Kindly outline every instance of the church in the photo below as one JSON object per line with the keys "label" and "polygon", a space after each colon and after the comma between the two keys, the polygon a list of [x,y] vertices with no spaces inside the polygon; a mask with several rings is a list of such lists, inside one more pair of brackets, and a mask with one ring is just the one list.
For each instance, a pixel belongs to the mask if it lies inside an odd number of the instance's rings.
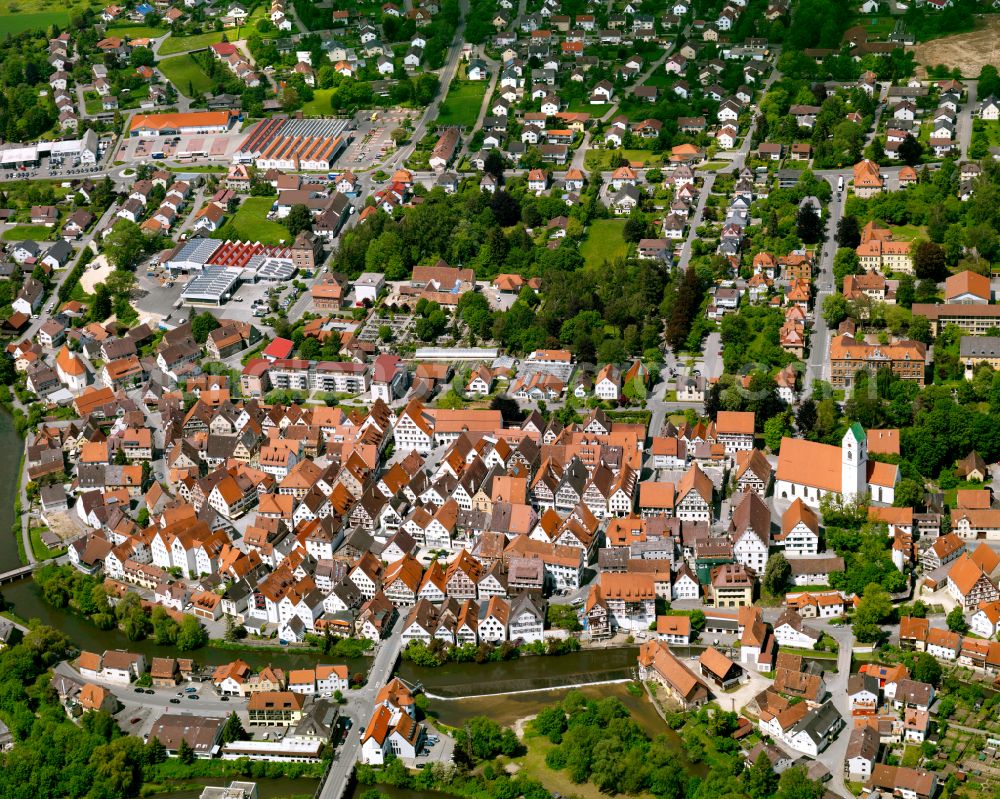
{"label": "church", "polygon": [[869,460],[867,434],[860,424],[854,422],[846,432],[839,447],[800,439],[783,438],[779,454],[774,497],[790,500],[797,498],[812,506],[818,506],[821,497],[827,494],[836,494],[848,500],[867,496],[876,503],[893,504],[895,488],[900,479],[898,465]]}

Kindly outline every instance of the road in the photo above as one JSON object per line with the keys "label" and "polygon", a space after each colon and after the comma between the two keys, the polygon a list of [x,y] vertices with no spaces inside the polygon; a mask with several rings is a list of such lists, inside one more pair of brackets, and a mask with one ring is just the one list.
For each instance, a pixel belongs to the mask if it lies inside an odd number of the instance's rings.
{"label": "road", "polygon": [[836,237],[837,226],[843,214],[847,191],[837,192],[838,177],[826,177],[833,189],[833,195],[829,204],[826,225],[826,237],[822,252],[818,262],[819,273],[815,279],[816,292],[813,317],[813,326],[810,338],[810,349],[804,382],[805,396],[811,396],[814,381],[824,379],[828,361],[827,357],[830,333],[822,313],[823,300],[835,292],[833,265],[837,248]]}
{"label": "road", "polygon": [[818,758],[830,771],[831,779],[826,788],[843,797],[852,797],[845,783],[844,776],[844,763],[851,730],[852,718],[847,692],[847,684],[851,669],[851,657],[853,645],[853,633],[849,625],[833,625],[814,619],[809,623],[836,639],[839,646],[836,675],[827,671],[823,676],[832,701],[845,724],[838,736]]}
{"label": "road", "polygon": [[376,695],[391,678],[402,647],[403,620],[397,620],[395,629],[388,638],[380,643],[365,686],[348,694],[348,703],[342,712],[352,720],[352,727],[332,764],[316,799],[341,799],[354,771],[360,750],[361,738],[371,716]]}
{"label": "road", "polygon": [[432,120],[436,119],[441,104],[447,95],[451,82],[455,77],[462,58],[463,37],[469,6],[468,0],[460,0],[461,17],[448,53],[448,59],[439,76],[440,85],[438,95],[424,111],[414,127],[409,144],[396,150],[383,164],[383,168],[390,172],[404,163],[413,152],[417,144],[428,132]]}
{"label": "road", "polygon": [[686,270],[690,261],[694,240],[698,237],[696,231],[702,220],[705,206],[715,181],[716,177],[715,173],[709,173],[704,176],[703,184],[700,190],[695,210],[689,221],[689,231],[681,250],[681,254],[677,263],[678,268]]}
{"label": "road", "polygon": [[960,160],[966,158],[971,140],[973,121],[973,115],[976,107],[978,91],[978,82],[974,80],[966,81],[967,98],[958,114],[956,136],[958,140],[960,150],[959,154]]}

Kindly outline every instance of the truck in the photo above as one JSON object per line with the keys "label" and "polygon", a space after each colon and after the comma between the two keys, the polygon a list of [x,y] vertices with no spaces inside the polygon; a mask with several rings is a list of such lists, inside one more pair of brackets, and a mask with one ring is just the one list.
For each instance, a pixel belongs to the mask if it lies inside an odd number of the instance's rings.
{"label": "truck", "polygon": [[841,176],[838,179],[838,193],[842,193],[844,188],[844,178],[845,177]]}

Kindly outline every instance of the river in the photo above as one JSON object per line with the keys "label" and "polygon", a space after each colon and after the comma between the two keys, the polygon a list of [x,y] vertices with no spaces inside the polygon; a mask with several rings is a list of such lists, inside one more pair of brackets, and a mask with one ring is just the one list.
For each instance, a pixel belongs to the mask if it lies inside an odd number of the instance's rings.
{"label": "river", "polygon": [[449,663],[439,667],[419,667],[408,661],[403,661],[398,672],[400,677],[409,683],[420,683],[428,694],[451,698],[559,687],[581,683],[589,683],[633,678],[636,666],[637,646],[584,650],[560,656],[530,656],[498,663]]}
{"label": "river", "polygon": [[[148,660],[153,657],[178,657],[176,648],[159,646],[151,640],[131,641],[117,629],[102,631],[85,618],[48,604],[41,595],[41,590],[30,577],[4,586],[2,590],[4,597],[18,616],[27,620],[38,619],[43,623],[61,630],[80,648],[98,652],[115,649],[123,649],[144,654]],[[351,672],[367,672],[371,658],[344,659],[314,651],[305,651],[288,648],[281,651],[255,651],[250,647],[234,650],[212,647],[205,647],[188,654],[199,664],[212,666],[227,663],[239,657],[255,669],[269,664],[286,670],[311,667],[318,662],[347,664]]]}
{"label": "river", "polygon": [[25,443],[14,427],[13,417],[4,409],[0,407],[0,451],[8,453],[5,457],[0,458],[0,574],[22,566],[17,540],[12,531],[14,520],[14,507],[17,495],[18,472]]}

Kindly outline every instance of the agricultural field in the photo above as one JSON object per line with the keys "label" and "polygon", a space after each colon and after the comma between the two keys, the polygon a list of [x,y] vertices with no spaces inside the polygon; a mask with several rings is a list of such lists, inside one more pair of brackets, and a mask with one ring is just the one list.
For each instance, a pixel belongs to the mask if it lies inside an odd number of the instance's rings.
{"label": "agricultural field", "polygon": [[441,126],[453,126],[470,127],[476,122],[487,87],[487,81],[466,81],[454,80],[451,85],[448,95],[441,104],[437,120],[437,124]]}
{"label": "agricultural field", "polygon": [[924,66],[932,66],[942,64],[952,68],[957,67],[965,78],[975,78],[987,63],[1000,68],[1000,16],[991,15],[986,17],[982,27],[970,32],[947,36],[918,44],[911,48],[915,53],[916,61]]}
{"label": "agricultural field", "polygon": [[189,54],[186,54],[165,59],[159,62],[157,66],[176,88],[178,92],[188,97],[212,91],[213,85],[211,80]]}
{"label": "agricultural field", "polygon": [[290,239],[289,232],[282,224],[267,219],[267,215],[275,199],[268,197],[250,197],[244,201],[231,219],[227,221],[221,229],[213,234],[214,238],[223,239],[227,238],[240,239],[246,241],[258,241],[264,244],[277,244],[281,241]]}
{"label": "agricultural field", "polygon": [[623,237],[625,219],[602,219],[593,221],[587,233],[587,237],[580,246],[580,251],[584,258],[587,266],[596,267],[607,261],[626,256],[628,252],[628,246]]}
{"label": "agricultural field", "polygon": [[47,11],[8,15],[0,13],[0,35],[15,35],[31,29],[48,29],[51,25],[66,26],[70,20],[70,14],[66,11]]}

